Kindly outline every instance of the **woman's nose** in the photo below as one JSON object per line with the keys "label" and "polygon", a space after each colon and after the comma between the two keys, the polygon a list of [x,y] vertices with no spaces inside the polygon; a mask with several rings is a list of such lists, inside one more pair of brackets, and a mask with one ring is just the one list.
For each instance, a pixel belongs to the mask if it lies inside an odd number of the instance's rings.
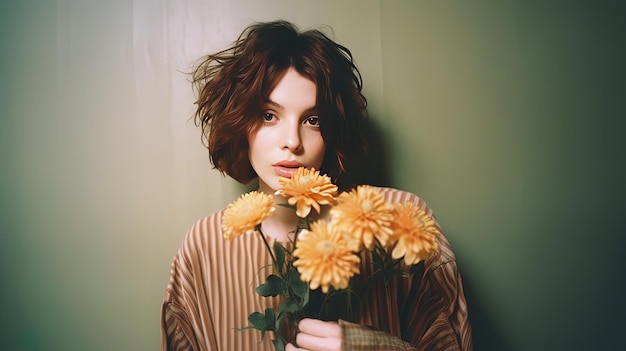
{"label": "woman's nose", "polygon": [[302,142],[300,134],[299,125],[290,124],[285,126],[281,142],[281,147],[284,149],[288,149],[292,152],[296,153],[302,150]]}

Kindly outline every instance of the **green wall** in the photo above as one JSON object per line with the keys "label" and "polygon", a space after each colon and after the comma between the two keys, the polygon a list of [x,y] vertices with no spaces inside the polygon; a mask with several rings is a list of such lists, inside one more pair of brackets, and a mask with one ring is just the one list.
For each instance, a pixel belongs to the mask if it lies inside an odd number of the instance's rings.
{"label": "green wall", "polygon": [[381,22],[385,113],[376,117],[382,129],[387,133],[394,185],[418,193],[432,206],[454,247],[466,285],[477,350],[609,350],[621,344],[625,307],[622,289],[626,282],[621,259],[626,233],[626,208],[624,204],[626,172],[626,88],[625,7],[617,2],[491,1],[381,1]]}
{"label": "green wall", "polygon": [[[626,239],[625,190],[626,169],[625,40],[626,7],[619,1],[356,1],[263,2],[220,1],[237,26],[250,20],[283,17],[312,24],[323,22],[332,26],[361,64],[373,119],[385,141],[380,150],[389,173],[388,184],[420,194],[433,208],[455,251],[464,280],[475,337],[475,350],[602,350],[620,347],[626,309],[621,289],[626,284],[621,255]],[[0,350],[147,350],[159,348],[158,312],[172,257],[187,226],[201,214],[224,205],[227,195],[204,206],[215,187],[202,173],[187,174],[182,167],[207,161],[199,145],[189,142],[199,154],[190,155],[183,145],[170,148],[170,131],[128,117],[138,111],[133,72],[134,12],[151,1],[16,1],[0,1]],[[176,1],[159,0],[154,21],[165,20],[157,10],[167,11]],[[166,128],[181,128],[172,120],[158,120]],[[181,205],[195,201],[202,204],[191,211]],[[186,112],[177,111],[181,124],[188,123]],[[169,159],[184,152],[184,162]]]}

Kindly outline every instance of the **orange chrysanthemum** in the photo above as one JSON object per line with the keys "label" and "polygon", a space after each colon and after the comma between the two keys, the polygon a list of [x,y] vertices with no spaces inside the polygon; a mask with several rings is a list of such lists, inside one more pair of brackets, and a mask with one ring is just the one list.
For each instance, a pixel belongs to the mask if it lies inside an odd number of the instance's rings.
{"label": "orange chrysanthemum", "polygon": [[342,236],[341,232],[337,231],[332,225],[322,220],[311,223],[311,229],[300,234],[293,255],[298,258],[294,263],[301,275],[302,280],[310,283],[310,288],[314,290],[320,287],[324,293],[328,292],[330,286],[336,289],[344,289],[348,287],[351,277],[359,272],[359,266],[360,258],[354,252],[349,249],[348,243]]}
{"label": "orange chrysanthemum", "polygon": [[392,225],[393,233],[391,240],[395,245],[392,251],[392,257],[396,259],[404,257],[404,262],[408,265],[416,264],[429,257],[431,253],[439,249],[437,237],[440,233],[440,230],[431,216],[419,208],[409,203],[404,204],[395,204],[393,212],[394,217],[394,221]]}
{"label": "orange chrysanthemum", "polygon": [[289,197],[288,204],[296,206],[296,213],[298,217],[303,218],[309,215],[312,207],[319,213],[320,211],[320,205],[327,205],[333,203],[338,187],[333,184],[328,176],[322,175],[320,176],[319,172],[314,169],[308,169],[301,167],[296,172],[292,178],[278,178],[282,188],[275,193],[282,196]]}
{"label": "orange chrysanthemum", "polygon": [[224,238],[231,239],[241,234],[253,232],[258,224],[271,215],[275,210],[275,206],[272,196],[267,194],[256,191],[252,191],[241,196],[234,202],[228,205],[224,212],[222,219],[222,226]]}
{"label": "orange chrysanthemum", "polygon": [[345,235],[348,239],[352,250],[357,251],[364,247],[372,251],[376,243],[375,238],[384,248],[392,232],[390,227],[393,219],[391,212],[393,207],[385,201],[383,196],[378,189],[372,186],[362,185],[348,192],[343,193],[337,198],[338,204],[331,209],[331,217],[335,224]]}

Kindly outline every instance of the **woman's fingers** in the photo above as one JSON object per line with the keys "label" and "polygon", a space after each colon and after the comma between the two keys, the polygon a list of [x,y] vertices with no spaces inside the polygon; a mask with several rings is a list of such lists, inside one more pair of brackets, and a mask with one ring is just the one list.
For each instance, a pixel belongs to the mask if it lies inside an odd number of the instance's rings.
{"label": "woman's fingers", "polygon": [[303,333],[321,337],[341,337],[341,329],[336,322],[327,322],[316,319],[306,318],[301,320],[298,326],[301,333]]}
{"label": "woman's fingers", "polygon": [[298,346],[304,349],[315,351],[337,351],[341,350],[342,339],[341,336],[341,329],[337,323],[333,322],[328,322],[312,319],[303,319],[299,325],[300,334],[299,332],[296,338]]}
{"label": "woman's fingers", "polygon": [[306,350],[317,351],[336,351],[341,350],[341,340],[337,338],[326,338],[318,337],[303,333],[299,333],[296,338],[297,343],[299,347]]}
{"label": "woman's fingers", "polygon": [[296,347],[292,344],[290,343],[285,346],[285,351],[303,351],[305,350]]}

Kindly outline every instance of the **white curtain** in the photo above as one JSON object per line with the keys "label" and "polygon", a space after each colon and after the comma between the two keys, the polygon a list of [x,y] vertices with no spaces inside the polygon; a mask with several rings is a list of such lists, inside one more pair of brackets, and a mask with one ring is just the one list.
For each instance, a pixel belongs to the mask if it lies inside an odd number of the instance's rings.
{"label": "white curtain", "polygon": [[354,50],[373,91],[381,89],[378,1],[135,0],[101,1],[59,0],[55,1],[25,1],[2,5],[4,31],[2,71],[10,84],[4,82],[2,127],[3,247],[3,273],[2,293],[13,301],[2,314],[13,317],[0,344],[0,349],[95,350],[153,350],[159,347],[159,305],[168,280],[169,265],[189,225],[233,200],[244,188],[211,168],[207,151],[201,143],[200,130],[193,123],[194,96],[187,73],[200,56],[229,46],[251,22],[281,19],[291,20],[303,28],[327,25],[333,28],[335,38]]}

